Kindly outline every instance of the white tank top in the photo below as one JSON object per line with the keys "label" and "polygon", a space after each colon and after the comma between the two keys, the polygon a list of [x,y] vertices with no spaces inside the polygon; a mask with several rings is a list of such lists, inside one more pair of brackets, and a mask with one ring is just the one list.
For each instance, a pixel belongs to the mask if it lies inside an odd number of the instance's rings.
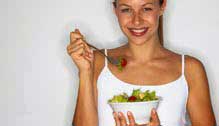
{"label": "white tank top", "polygon": [[[107,101],[115,95],[124,92],[131,94],[132,90],[141,88],[141,90],[154,90],[158,96],[162,96],[162,100],[160,102],[157,111],[160,121],[161,126],[185,126],[186,124],[186,108],[188,93],[188,87],[187,82],[184,75],[184,55],[182,55],[182,72],[181,76],[177,79],[171,82],[165,84],[153,86],[154,85],[145,85],[133,84],[127,83],[119,79],[110,71],[108,67],[106,57],[105,60],[105,65],[99,76],[97,81],[98,99],[98,110],[99,126],[115,126],[115,122],[112,114],[113,112],[109,105],[108,106]],[[107,51],[105,48],[105,53],[107,56]]]}

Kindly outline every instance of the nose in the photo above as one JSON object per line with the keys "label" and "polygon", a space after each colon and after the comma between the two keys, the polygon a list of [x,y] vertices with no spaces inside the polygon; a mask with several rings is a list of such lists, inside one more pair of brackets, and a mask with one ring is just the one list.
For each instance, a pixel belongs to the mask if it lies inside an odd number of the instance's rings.
{"label": "nose", "polygon": [[133,24],[137,25],[141,24],[142,20],[141,15],[137,13],[134,13],[132,23],[133,21]]}

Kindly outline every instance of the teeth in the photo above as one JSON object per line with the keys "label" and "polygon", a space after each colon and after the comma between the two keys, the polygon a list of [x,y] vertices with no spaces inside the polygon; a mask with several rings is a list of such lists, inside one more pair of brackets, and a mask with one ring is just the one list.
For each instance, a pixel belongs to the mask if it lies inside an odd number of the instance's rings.
{"label": "teeth", "polygon": [[146,30],[144,29],[140,29],[138,30],[134,29],[136,30],[132,29],[133,32],[140,33],[144,31]]}

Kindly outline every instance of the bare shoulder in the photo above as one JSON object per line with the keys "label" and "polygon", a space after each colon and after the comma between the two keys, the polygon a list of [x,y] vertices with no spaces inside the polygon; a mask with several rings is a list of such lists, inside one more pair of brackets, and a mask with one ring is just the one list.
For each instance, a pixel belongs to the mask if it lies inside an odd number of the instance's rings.
{"label": "bare shoulder", "polygon": [[[94,53],[94,76],[97,78],[104,66],[104,56],[99,52],[95,50]],[[104,49],[100,50],[103,52],[104,52]]]}
{"label": "bare shoulder", "polygon": [[[186,71],[191,71],[188,73],[195,72],[200,72],[202,71],[203,73],[204,67],[203,63],[199,60],[199,59],[189,55],[185,55],[185,63],[186,61],[185,65]],[[179,59],[177,60],[181,59],[181,54],[174,52],[170,50],[166,49],[166,54],[167,54],[169,58],[174,59]]]}
{"label": "bare shoulder", "polygon": [[197,72],[201,72],[199,71],[204,69],[204,66],[202,62],[198,59],[194,57],[187,55],[185,56],[186,64],[186,68],[188,68],[188,70],[194,71]]}
{"label": "bare shoulder", "polygon": [[[207,81],[207,77],[203,63],[198,59],[194,57],[187,55],[185,57],[185,75],[188,82],[190,86],[196,85],[199,84],[208,84]],[[203,83],[204,81],[206,83]],[[200,83],[201,81],[202,83]]]}
{"label": "bare shoulder", "polygon": [[186,64],[185,62],[186,67],[185,65],[186,72],[189,76],[191,74],[196,75],[205,73],[205,71],[203,63],[198,59],[194,57],[187,55],[185,56],[185,60]]}

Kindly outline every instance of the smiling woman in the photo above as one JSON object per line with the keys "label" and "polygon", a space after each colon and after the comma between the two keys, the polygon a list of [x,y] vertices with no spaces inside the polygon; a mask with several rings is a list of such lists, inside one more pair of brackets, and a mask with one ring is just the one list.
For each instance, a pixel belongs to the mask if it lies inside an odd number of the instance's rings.
{"label": "smiling woman", "polygon": [[[163,45],[164,38],[163,35],[163,15],[161,15],[159,19],[159,22],[158,33],[161,45]],[[117,6],[117,4],[118,0],[115,0],[113,3],[114,8],[118,7]],[[163,3],[163,0],[160,0],[160,5],[164,4]],[[144,9],[147,10],[147,8]],[[127,10],[126,9],[126,11],[127,11]]]}
{"label": "smiling woman", "polygon": [[[148,110],[151,118],[150,122],[141,123],[141,125],[153,126],[157,126],[161,125],[166,126],[183,126],[187,124],[186,119],[186,113],[189,113],[192,126],[215,126],[215,119],[211,104],[208,83],[206,73],[203,64],[197,59],[191,56],[176,53],[165,48],[162,44],[163,39],[162,28],[162,16],[166,7],[167,0],[118,0],[113,3],[114,7],[114,11],[117,17],[121,29],[127,38],[128,40],[127,44],[113,49],[105,49],[105,54],[113,58],[122,57],[126,59],[127,63],[122,72],[117,69],[117,67],[107,62],[106,58],[96,51],[94,52],[89,48],[83,36],[78,29],[77,29],[70,34],[71,41],[67,48],[69,54],[79,69],[79,77],[80,81],[78,95],[78,99],[75,113],[73,123],[76,126],[115,126],[134,126],[138,125],[135,119],[135,114],[130,111],[126,113],[118,112],[113,112],[107,101],[115,95],[125,92],[129,95],[133,89],[154,90],[161,100],[160,101],[157,109]],[[199,95],[200,91],[202,91],[202,95]],[[128,119],[124,118],[127,114]]]}

